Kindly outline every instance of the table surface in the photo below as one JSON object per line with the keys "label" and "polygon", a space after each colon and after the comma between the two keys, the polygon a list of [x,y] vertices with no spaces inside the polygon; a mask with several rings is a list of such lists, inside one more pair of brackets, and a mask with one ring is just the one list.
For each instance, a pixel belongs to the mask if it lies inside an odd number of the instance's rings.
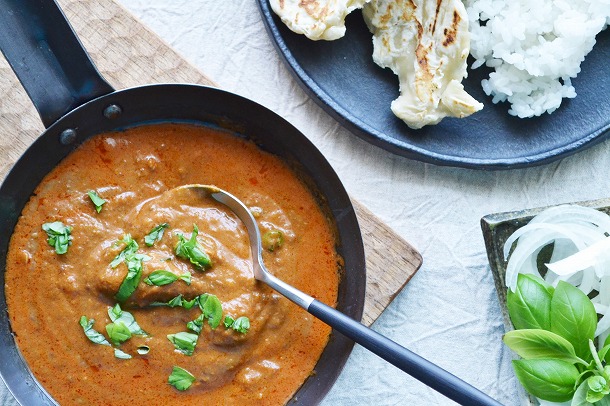
{"label": "table surface", "polygon": [[[266,31],[254,0],[217,1],[213,0],[118,0],[122,4],[182,55],[223,88],[257,101],[284,117],[304,133],[324,154],[336,171],[350,194],[366,206],[420,251],[424,258],[424,265],[374,325],[374,329],[436,363],[507,405],[517,404],[517,383],[511,368],[511,355],[501,342],[504,327],[480,228],[480,218],[489,213],[606,197],[610,195],[610,177],[606,176],[610,163],[610,143],[606,142],[558,162],[535,168],[490,172],[434,166],[398,157],[361,140],[343,128],[320,108],[302,91],[278,56]],[[324,401],[326,405],[370,404],[385,405],[444,405],[453,403],[397,369],[357,346],[336,384]],[[4,387],[0,384],[0,405],[18,405]]]}

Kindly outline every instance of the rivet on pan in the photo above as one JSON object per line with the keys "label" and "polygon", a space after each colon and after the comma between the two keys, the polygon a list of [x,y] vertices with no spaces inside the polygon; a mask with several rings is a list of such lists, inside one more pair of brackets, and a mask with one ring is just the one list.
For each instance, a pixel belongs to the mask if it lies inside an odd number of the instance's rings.
{"label": "rivet on pan", "polygon": [[103,114],[106,118],[111,119],[115,119],[119,117],[122,113],[122,110],[120,106],[113,104],[108,106],[104,109]]}
{"label": "rivet on pan", "polygon": [[59,139],[61,144],[65,145],[69,145],[73,143],[76,139],[76,131],[73,129],[66,129],[60,133]]}

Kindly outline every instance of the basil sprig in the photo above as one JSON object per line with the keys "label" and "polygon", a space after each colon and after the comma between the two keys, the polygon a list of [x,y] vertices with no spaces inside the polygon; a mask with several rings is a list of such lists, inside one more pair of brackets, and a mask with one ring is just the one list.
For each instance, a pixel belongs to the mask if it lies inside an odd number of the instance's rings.
{"label": "basil sprig", "polygon": [[606,395],[610,394],[610,366],[606,365],[606,357],[610,350],[610,343],[606,342],[601,350],[597,351],[594,342],[594,334],[597,327],[597,314],[591,301],[582,291],[568,283],[560,281],[555,289],[537,276],[519,274],[516,290],[507,294],[507,306],[511,320],[516,330],[507,333],[502,340],[523,359],[512,361],[516,376],[527,391],[538,398],[553,402],[563,402],[572,400],[572,405],[584,405],[610,400]]}
{"label": "basil sprig", "polygon": [[169,223],[163,223],[156,226],[144,237],[144,241],[147,246],[153,246],[155,242],[160,241],[163,236],[164,232],[165,229],[169,227]]}
{"label": "basil sprig", "polygon": [[65,254],[72,242],[72,237],[71,235],[72,227],[64,225],[61,221],[54,221],[56,222],[46,223],[42,225],[42,229],[47,233],[48,239],[47,241],[50,246],[54,247],[57,254]]}
{"label": "basil sprig", "polygon": [[94,205],[97,212],[97,213],[101,213],[102,207],[107,201],[99,196],[96,190],[91,190],[87,192],[87,193],[90,199]]}
{"label": "basil sprig", "polygon": [[181,391],[187,390],[196,380],[196,379],[191,373],[186,370],[182,368],[177,366],[173,366],[172,372],[168,379],[168,383],[173,386],[177,389]]}
{"label": "basil sprig", "polygon": [[180,258],[189,260],[198,271],[212,267],[212,263],[210,258],[202,246],[198,243],[196,238],[198,234],[198,228],[195,224],[193,231],[189,240],[187,241],[184,236],[180,234],[178,235],[179,241],[175,249],[176,256]]}

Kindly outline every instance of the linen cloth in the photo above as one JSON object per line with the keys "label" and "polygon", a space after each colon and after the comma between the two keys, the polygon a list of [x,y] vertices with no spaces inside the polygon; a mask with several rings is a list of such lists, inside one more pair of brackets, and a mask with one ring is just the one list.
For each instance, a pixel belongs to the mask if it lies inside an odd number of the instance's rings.
{"label": "linen cloth", "polygon": [[[513,355],[502,343],[503,321],[487,259],[479,223],[482,216],[491,213],[606,197],[610,195],[610,143],[606,142],[558,162],[535,168],[491,172],[435,166],[396,156],[361,140],[343,128],[304,94],[278,55],[266,31],[255,0],[117,0],[222,88],[256,101],[283,116],[300,130],[319,148],[335,169],[351,196],[365,205],[422,253],[424,260],[423,266],[374,325],[374,329],[442,367],[507,405],[518,405],[517,383],[510,364]],[[357,345],[337,382],[324,401],[323,405],[450,405],[454,403]],[[10,406],[18,405],[4,385],[0,385],[0,404]]]}

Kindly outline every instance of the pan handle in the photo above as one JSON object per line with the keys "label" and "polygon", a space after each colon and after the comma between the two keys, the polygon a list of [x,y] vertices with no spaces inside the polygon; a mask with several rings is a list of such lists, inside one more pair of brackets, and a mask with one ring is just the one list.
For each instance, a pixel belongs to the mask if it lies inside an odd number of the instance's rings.
{"label": "pan handle", "polygon": [[72,29],[62,11],[54,0],[0,0],[0,49],[11,66],[38,111],[43,123],[47,128],[64,115],[79,106],[98,97],[115,91],[99,73]]}

